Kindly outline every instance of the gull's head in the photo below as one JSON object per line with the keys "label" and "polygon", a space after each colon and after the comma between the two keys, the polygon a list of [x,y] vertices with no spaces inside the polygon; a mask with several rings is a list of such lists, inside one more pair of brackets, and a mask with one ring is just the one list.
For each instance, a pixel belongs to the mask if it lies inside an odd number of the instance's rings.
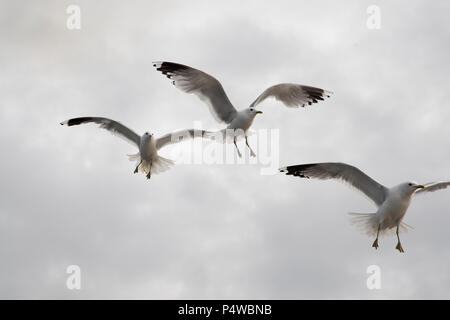
{"label": "gull's head", "polygon": [[251,107],[247,109],[246,109],[248,114],[254,117],[255,116],[258,114],[262,114],[264,112],[254,109],[256,108]]}
{"label": "gull's head", "polygon": [[423,189],[424,187],[424,186],[415,182],[406,182],[400,185],[401,190],[408,194],[412,194],[413,193],[417,190],[419,189]]}
{"label": "gull's head", "polygon": [[153,134],[148,132],[145,132],[143,136],[145,137],[143,138],[150,139],[153,137]]}

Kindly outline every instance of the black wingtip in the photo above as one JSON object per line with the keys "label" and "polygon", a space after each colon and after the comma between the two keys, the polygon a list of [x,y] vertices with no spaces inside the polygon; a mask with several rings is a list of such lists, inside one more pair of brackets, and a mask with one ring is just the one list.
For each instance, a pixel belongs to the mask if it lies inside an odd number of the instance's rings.
{"label": "black wingtip", "polygon": [[162,61],[158,67],[155,63],[154,66],[158,68],[155,70],[159,71],[165,75],[168,75],[168,73],[171,73],[188,69],[191,67],[188,67],[188,66],[172,62]]}
{"label": "black wingtip", "polygon": [[305,174],[305,171],[309,168],[315,165],[313,164],[303,164],[301,165],[295,165],[284,167],[279,169],[279,171],[286,174],[287,175],[291,175],[297,177],[310,179],[310,177]]}
{"label": "black wingtip", "polygon": [[83,123],[92,121],[95,118],[91,117],[80,117],[78,118],[74,118],[67,120],[63,122],[61,122],[61,125],[65,125],[70,126],[79,125]]}
{"label": "black wingtip", "polygon": [[307,94],[308,98],[310,101],[307,102],[308,105],[312,105],[314,103],[318,103],[318,102],[330,97],[332,93],[331,91],[326,90],[319,88],[308,86],[303,86],[303,91]]}

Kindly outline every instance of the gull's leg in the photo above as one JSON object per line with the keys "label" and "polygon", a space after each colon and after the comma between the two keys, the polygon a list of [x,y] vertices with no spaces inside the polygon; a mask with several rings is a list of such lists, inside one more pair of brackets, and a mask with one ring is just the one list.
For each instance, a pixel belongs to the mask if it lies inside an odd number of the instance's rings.
{"label": "gull's leg", "polygon": [[137,166],[136,167],[134,171],[134,174],[138,173],[139,166],[141,165],[143,160],[141,158],[141,160]]}
{"label": "gull's leg", "polygon": [[241,158],[242,156],[236,143],[236,135],[234,138],[234,144],[235,146],[239,157]]}
{"label": "gull's leg", "polygon": [[252,157],[256,157],[256,155],[252,149],[251,148],[248,142],[247,137],[246,135],[245,138],[246,144],[250,151],[250,156]]}
{"label": "gull's leg", "polygon": [[150,179],[151,175],[152,163],[150,160],[150,166],[148,174],[146,176],[147,179]]}
{"label": "gull's leg", "polygon": [[399,252],[403,253],[404,251],[401,245],[400,239],[399,236],[399,225],[397,225],[396,234],[398,239],[398,243],[396,247],[397,250],[399,250]]}
{"label": "gull's leg", "polygon": [[373,243],[372,248],[373,246],[376,250],[378,247],[378,240],[380,228],[380,224],[378,227],[377,234],[375,241]]}

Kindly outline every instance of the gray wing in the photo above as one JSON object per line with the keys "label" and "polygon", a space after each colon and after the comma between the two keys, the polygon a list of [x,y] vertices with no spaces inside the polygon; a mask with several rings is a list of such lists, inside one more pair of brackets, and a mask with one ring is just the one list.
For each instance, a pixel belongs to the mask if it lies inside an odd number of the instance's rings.
{"label": "gray wing", "polygon": [[112,133],[139,147],[140,143],[140,136],[130,129],[120,123],[110,119],[101,117],[81,117],[77,118],[73,118],[60,123],[61,125],[65,125],[69,126],[78,125],[85,123],[91,123],[91,122],[95,123],[100,124],[100,128],[106,129]]}
{"label": "gray wing", "polygon": [[419,189],[414,193],[416,194],[428,192],[432,192],[443,189],[448,188],[446,187],[450,186],[450,181],[441,181],[437,182],[433,182],[425,184],[423,189]]}
{"label": "gray wing", "polygon": [[187,93],[195,93],[201,100],[206,102],[214,118],[219,122],[230,123],[236,115],[237,111],[231,103],[226,94],[220,82],[213,77],[199,70],[180,64],[169,62],[153,62],[153,66],[160,72],[168,77],[176,87]]}
{"label": "gray wing", "polygon": [[207,138],[212,139],[213,132],[208,131],[204,130],[192,129],[185,129],[166,134],[156,140],[156,146],[157,150],[168,145],[184,141],[188,139],[201,138]]}
{"label": "gray wing", "polygon": [[286,172],[287,175],[297,176],[303,178],[315,178],[324,180],[329,179],[336,179],[345,181],[361,191],[379,206],[383,203],[387,195],[388,189],[371,178],[356,167],[342,163],[318,163],[314,164],[306,164],[290,166],[278,169],[282,172]]}
{"label": "gray wing", "polygon": [[298,84],[286,83],[281,83],[268,88],[249,106],[254,107],[269,97],[273,97],[283,103],[288,107],[304,107],[311,104],[316,103],[329,97],[332,93],[332,92],[310,86],[306,86]]}

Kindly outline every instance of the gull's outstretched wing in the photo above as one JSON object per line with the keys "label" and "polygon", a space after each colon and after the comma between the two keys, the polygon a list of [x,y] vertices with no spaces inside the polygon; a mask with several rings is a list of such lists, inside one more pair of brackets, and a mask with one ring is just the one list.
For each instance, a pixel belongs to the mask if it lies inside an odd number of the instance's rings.
{"label": "gull's outstretched wing", "polygon": [[288,83],[282,83],[270,87],[263,92],[249,107],[254,107],[259,104],[267,98],[272,97],[282,102],[288,107],[305,107],[305,105],[310,105],[317,102],[329,97],[333,92],[328,91],[318,88],[296,84]]}
{"label": "gull's outstretched wing", "polygon": [[361,191],[379,206],[383,203],[387,195],[388,189],[371,178],[356,167],[343,163],[318,163],[314,164],[306,164],[290,166],[278,169],[282,172],[286,172],[287,175],[297,176],[303,178],[315,178],[324,180],[329,179],[336,179],[345,181]]}
{"label": "gull's outstretched wing", "polygon": [[154,67],[169,78],[175,86],[185,92],[196,94],[201,100],[206,102],[209,107],[212,114],[217,121],[220,122],[230,123],[235,117],[237,112],[236,110],[229,100],[220,82],[213,77],[199,70],[180,64],[169,62],[153,62]]}
{"label": "gull's outstretched wing", "polygon": [[106,129],[112,133],[139,147],[140,143],[140,136],[130,129],[120,123],[110,119],[101,117],[81,117],[77,118],[73,118],[60,123],[61,125],[65,125],[69,126],[78,125],[85,123],[91,123],[91,122],[95,123],[100,124],[100,128]]}
{"label": "gull's outstretched wing", "polygon": [[450,181],[441,181],[437,182],[433,182],[425,184],[423,189],[419,189],[414,193],[416,194],[428,192],[432,192],[443,189],[448,188],[446,187],[450,186]]}
{"label": "gull's outstretched wing", "polygon": [[156,146],[157,150],[168,145],[184,141],[188,139],[201,138],[207,138],[212,139],[211,136],[215,133],[208,131],[204,130],[192,129],[185,129],[166,134],[156,140]]}

